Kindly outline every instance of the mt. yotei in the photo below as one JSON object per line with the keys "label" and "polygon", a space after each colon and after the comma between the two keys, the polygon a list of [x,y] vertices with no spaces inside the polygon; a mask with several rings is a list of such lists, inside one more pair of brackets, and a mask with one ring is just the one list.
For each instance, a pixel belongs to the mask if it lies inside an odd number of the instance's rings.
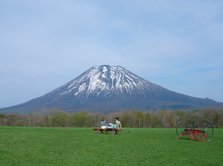
{"label": "mt. yotei", "polygon": [[53,92],[60,92],[59,95],[66,95],[68,94],[73,95],[78,97],[83,96],[88,97],[93,96],[97,96],[97,97],[101,96],[120,95],[140,95],[145,96],[145,91],[153,91],[161,89],[163,89],[157,85],[151,83],[137,76],[120,66],[110,66],[104,65],[102,66],[95,66],[91,68],[85,72],[75,79],[71,81],[65,85],[59,88],[55,91]]}
{"label": "mt. yotei", "polygon": [[209,99],[203,99],[189,96],[177,93],[150,82],[134,74],[120,66],[115,66],[104,65],[100,66],[94,66],[83,73],[79,76],[67,83],[45,95],[22,104],[15,106],[1,109],[0,112],[10,112],[25,113],[47,109],[57,108],[67,112],[84,111],[97,111],[105,113],[113,111],[117,111],[137,109],[137,110],[146,111],[160,109],[190,109],[220,106],[218,105],[222,104]]}

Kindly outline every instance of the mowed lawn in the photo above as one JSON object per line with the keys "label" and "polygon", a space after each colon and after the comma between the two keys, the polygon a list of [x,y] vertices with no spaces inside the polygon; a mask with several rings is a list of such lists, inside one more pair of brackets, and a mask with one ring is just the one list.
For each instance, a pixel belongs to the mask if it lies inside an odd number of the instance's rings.
{"label": "mowed lawn", "polygon": [[86,166],[90,165],[95,166],[110,165],[131,166],[166,166],[164,165],[173,166],[218,166],[223,165],[223,129],[215,129],[215,134],[211,142],[207,143],[200,143],[195,141],[185,140],[177,140],[176,138],[175,129],[144,128],[139,129],[127,128],[125,129],[117,135],[110,134],[97,134],[90,128],[41,128],[19,127],[0,127],[0,165],[3,166],[17,165],[22,166],[50,166],[50,165],[54,166],[58,165],[63,166],[76,166],[81,165]]}

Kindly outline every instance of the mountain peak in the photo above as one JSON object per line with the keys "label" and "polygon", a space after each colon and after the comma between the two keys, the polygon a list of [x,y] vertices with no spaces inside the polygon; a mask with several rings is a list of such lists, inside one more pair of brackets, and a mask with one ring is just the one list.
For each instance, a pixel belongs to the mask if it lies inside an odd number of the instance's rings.
{"label": "mountain peak", "polygon": [[152,89],[156,89],[160,87],[147,81],[137,76],[126,69],[120,66],[100,65],[102,66],[94,66],[89,69],[85,72],[83,73],[75,79],[71,81],[62,87],[61,88],[61,95],[72,94],[76,96],[103,96],[117,94],[123,94],[127,95],[138,94],[144,94],[145,90],[149,88]]}

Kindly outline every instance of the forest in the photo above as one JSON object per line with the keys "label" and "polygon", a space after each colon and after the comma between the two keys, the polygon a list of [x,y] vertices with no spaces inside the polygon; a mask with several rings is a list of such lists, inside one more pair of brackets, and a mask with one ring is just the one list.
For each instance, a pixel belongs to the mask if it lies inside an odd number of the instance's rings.
{"label": "forest", "polygon": [[59,109],[45,110],[28,114],[6,114],[0,113],[0,126],[16,126],[39,127],[98,127],[101,119],[104,118],[108,122],[113,123],[116,116],[120,119],[123,127],[138,128],[175,128],[178,121],[183,120],[189,125],[196,121],[201,121],[205,120],[209,121],[213,123],[214,127],[219,128],[223,128],[223,108],[214,109],[213,107],[208,109],[200,109],[191,111],[175,110],[177,111],[168,110],[144,111],[144,112],[136,110],[127,110],[114,112],[107,114],[103,114],[99,112],[90,112],[86,111],[74,112],[65,112]]}

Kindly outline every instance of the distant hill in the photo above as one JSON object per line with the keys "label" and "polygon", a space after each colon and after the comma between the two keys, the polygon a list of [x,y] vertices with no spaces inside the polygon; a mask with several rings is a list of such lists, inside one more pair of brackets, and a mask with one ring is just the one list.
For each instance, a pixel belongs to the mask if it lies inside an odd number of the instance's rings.
{"label": "distant hill", "polygon": [[97,111],[105,113],[122,110],[135,109],[145,111],[164,109],[169,109],[174,110],[178,109],[187,110],[199,108],[213,107],[217,107],[223,104],[207,98],[205,99],[193,97],[175,92],[148,81],[132,73],[126,69],[120,66],[115,66],[103,65],[101,66],[94,66],[89,69],[74,79],[54,90],[40,97],[31,100],[25,103],[10,107],[0,109],[0,112],[7,113],[28,113],[45,109],[59,108],[66,112],[87,111]]}

